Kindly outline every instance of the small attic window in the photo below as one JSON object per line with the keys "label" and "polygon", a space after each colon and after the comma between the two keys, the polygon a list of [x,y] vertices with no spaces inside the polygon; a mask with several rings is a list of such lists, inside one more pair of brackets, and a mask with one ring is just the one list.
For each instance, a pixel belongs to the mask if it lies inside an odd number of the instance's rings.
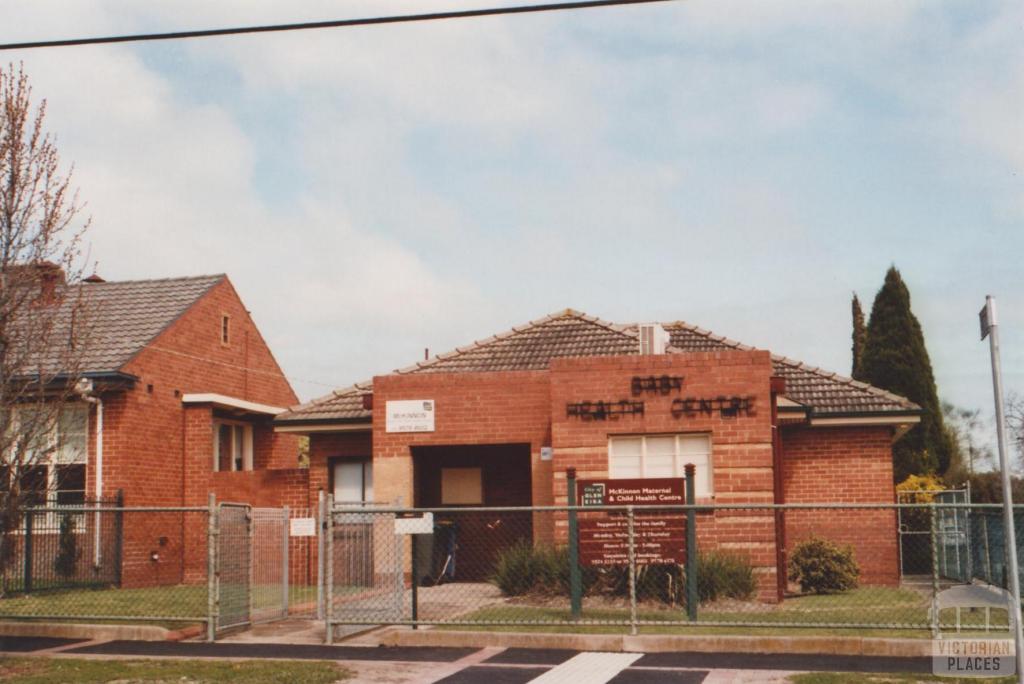
{"label": "small attic window", "polygon": [[221,329],[220,333],[221,337],[221,344],[226,345],[230,344],[230,316],[225,314],[221,318]]}

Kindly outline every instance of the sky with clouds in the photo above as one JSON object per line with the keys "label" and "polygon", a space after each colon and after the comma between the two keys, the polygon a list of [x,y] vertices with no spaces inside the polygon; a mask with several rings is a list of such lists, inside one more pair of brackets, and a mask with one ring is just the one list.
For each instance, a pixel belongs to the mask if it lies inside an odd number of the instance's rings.
{"label": "sky with clouds", "polygon": [[[1024,10],[1017,0],[684,0],[671,3],[547,14],[128,45],[30,50],[0,54],[0,60],[23,61],[37,96],[48,99],[48,121],[91,214],[90,254],[107,280],[228,272],[302,399],[423,358],[567,307],[617,322],[682,319],[739,340],[846,374],[850,364],[850,296],[856,291],[868,308],[888,266],[896,264],[910,288],[944,399],[990,411],[992,400],[987,348],[978,339],[977,314],[988,292],[999,297],[1007,386],[1024,392]],[[300,4],[265,1],[0,0],[2,42],[327,19],[500,5],[501,0],[314,0]]]}

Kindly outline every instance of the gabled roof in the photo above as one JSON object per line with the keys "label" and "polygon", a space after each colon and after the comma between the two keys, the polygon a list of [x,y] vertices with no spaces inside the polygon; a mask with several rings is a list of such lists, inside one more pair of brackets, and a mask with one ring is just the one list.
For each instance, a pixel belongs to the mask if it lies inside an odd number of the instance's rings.
{"label": "gabled roof", "polygon": [[96,374],[117,372],[215,285],[227,276],[219,274],[215,275],[148,280],[109,282],[90,282],[67,286],[61,307],[69,309],[80,293],[85,320],[80,324],[86,326],[85,340],[78,363],[81,373]]}
{"label": "gabled roof", "polygon": [[[394,372],[398,374],[451,372],[478,372],[544,370],[556,358],[639,354],[639,348],[636,324],[618,325],[569,309],[562,311]],[[863,383],[780,356],[772,355],[774,373],[786,379],[786,397],[806,407],[816,415],[917,414],[921,408],[906,399]],[[372,383],[363,382],[300,405],[277,417],[278,422],[310,423],[333,422],[368,422],[372,412],[364,407],[363,396],[372,393]],[[670,335],[669,353],[734,350],[749,350],[753,348],[683,322],[661,324]]]}

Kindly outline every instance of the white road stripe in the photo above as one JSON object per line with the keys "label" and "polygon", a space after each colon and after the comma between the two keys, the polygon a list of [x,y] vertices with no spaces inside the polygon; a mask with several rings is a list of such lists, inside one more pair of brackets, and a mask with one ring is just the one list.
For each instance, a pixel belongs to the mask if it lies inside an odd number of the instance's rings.
{"label": "white road stripe", "polygon": [[542,675],[532,680],[531,684],[603,684],[611,680],[619,673],[641,657],[641,653],[619,653],[586,652],[580,653]]}

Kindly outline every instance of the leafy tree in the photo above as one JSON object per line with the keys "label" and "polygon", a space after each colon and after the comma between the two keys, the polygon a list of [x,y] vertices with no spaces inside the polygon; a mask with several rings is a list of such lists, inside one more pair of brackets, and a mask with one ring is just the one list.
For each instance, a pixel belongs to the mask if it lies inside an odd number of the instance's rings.
{"label": "leafy tree", "polygon": [[852,299],[852,362],[851,377],[857,379],[861,379],[861,367],[866,336],[866,326],[865,319],[859,299],[855,293]]}
{"label": "leafy tree", "polygon": [[909,291],[896,267],[890,267],[873,303],[862,356],[859,367],[860,379],[873,385],[905,397],[918,404],[923,410],[920,423],[894,445],[894,477],[896,482],[903,481],[908,475],[947,471],[950,461],[953,442],[945,431],[933,373],[920,324],[912,312]]}

